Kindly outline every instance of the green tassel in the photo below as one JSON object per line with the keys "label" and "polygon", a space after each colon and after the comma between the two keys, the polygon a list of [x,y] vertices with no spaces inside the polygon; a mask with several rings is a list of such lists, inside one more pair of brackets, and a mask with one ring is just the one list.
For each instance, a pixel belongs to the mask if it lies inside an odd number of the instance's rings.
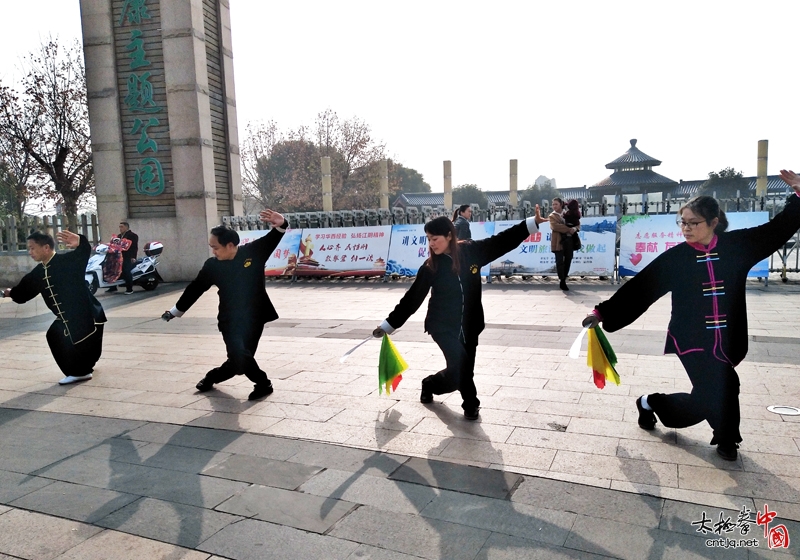
{"label": "green tassel", "polygon": [[594,328],[597,337],[600,344],[608,360],[612,367],[616,365],[617,361],[616,355],[600,326]]}

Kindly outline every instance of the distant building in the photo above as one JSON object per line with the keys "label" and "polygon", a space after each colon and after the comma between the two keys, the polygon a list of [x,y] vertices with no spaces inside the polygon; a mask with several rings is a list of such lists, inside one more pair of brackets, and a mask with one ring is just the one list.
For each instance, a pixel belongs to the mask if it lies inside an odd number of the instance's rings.
{"label": "distant building", "polygon": [[[614,171],[608,177],[588,187],[557,188],[562,198],[590,201],[598,201],[607,196],[640,196],[645,193],[649,195],[660,195],[664,200],[667,196],[680,199],[694,196],[707,178],[687,181],[670,179],[653,171],[653,167],[659,166],[662,162],[644,153],[636,147],[637,140],[632,138],[630,147],[624,154],[604,166]],[[393,205],[401,207],[442,206],[444,202],[444,193],[412,193],[400,195]],[[771,196],[787,192],[787,185],[781,180],[779,175],[769,175],[767,179],[767,193]],[[501,206],[508,204],[509,198],[509,190],[503,191],[488,191],[484,193],[490,204]],[[744,177],[749,183],[749,191],[740,193],[742,197],[754,197],[756,189],[756,177]],[[540,175],[533,184],[543,186],[548,180],[555,189],[556,181]],[[519,190],[520,196],[525,190]]]}

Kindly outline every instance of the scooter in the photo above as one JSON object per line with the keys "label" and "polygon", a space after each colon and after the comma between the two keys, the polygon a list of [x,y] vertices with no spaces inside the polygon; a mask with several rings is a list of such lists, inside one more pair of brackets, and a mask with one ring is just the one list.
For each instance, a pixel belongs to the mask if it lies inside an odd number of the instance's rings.
{"label": "scooter", "polygon": [[[124,286],[124,281],[121,277],[121,254],[118,249],[111,244],[100,243],[95,248],[95,254],[90,257],[85,272],[85,281],[90,292],[94,294],[101,288]],[[156,268],[159,263],[158,258],[163,250],[163,244],[159,242],[150,242],[145,245],[144,249],[145,257],[138,258],[131,272],[134,285],[138,285],[147,291],[154,290],[163,280]]]}

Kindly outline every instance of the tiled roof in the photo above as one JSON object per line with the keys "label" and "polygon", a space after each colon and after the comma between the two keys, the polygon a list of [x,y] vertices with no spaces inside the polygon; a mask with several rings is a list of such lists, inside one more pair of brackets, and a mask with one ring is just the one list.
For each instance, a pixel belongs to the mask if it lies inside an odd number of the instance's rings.
{"label": "tiled roof", "polygon": [[613,173],[608,177],[593,185],[589,188],[602,187],[615,187],[628,186],[653,185],[664,186],[677,184],[676,182],[651,170],[638,170],[634,171],[618,171]]}
{"label": "tiled roof", "polygon": [[[677,198],[691,197],[695,195],[706,179],[701,180],[687,181],[680,182],[670,193],[670,196]],[[767,190],[768,194],[780,194],[787,191],[788,187],[779,175],[767,176]],[[749,183],[749,193],[742,193],[743,196],[753,196],[756,189],[757,177],[744,177]]]}
{"label": "tiled roof", "polygon": [[632,166],[641,167],[649,167],[661,165],[661,161],[641,152],[636,146],[637,140],[632,138],[630,141],[631,146],[624,154],[605,166],[608,169],[619,169]]}

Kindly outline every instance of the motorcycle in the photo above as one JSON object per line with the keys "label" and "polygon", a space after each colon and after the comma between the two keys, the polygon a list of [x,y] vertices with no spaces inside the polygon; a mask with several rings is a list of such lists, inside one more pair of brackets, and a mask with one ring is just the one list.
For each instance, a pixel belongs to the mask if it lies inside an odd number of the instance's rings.
{"label": "motorcycle", "polygon": [[[99,288],[105,288],[115,286],[125,286],[120,274],[122,269],[121,254],[121,248],[115,237],[110,244],[100,243],[95,248],[95,254],[90,257],[85,272],[85,280],[90,293],[95,294]],[[159,257],[163,250],[163,244],[157,241],[148,243],[144,247],[145,256],[138,259],[131,272],[134,285],[138,285],[147,291],[154,290],[163,280],[156,268],[159,263]]]}

